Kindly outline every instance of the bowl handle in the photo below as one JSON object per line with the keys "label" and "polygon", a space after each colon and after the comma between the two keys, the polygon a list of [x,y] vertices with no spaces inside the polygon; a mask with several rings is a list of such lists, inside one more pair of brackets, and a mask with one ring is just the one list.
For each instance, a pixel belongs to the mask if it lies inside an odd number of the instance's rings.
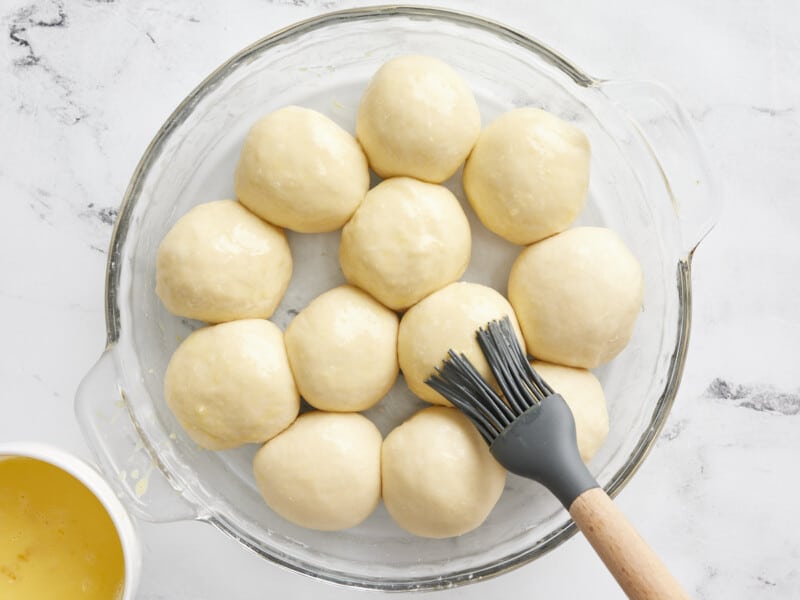
{"label": "bowl handle", "polygon": [[685,253],[690,254],[716,224],[720,208],[712,173],[690,118],[668,90],[658,83],[645,81],[604,81],[599,86],[608,97],[627,114],[642,137],[648,149],[659,163],[677,218]]}
{"label": "bowl handle", "polygon": [[156,452],[149,448],[138,431],[123,390],[120,385],[114,346],[105,351],[98,361],[81,382],[76,393],[75,408],[76,416],[88,444],[92,450],[105,476],[131,513],[144,520],[152,522],[167,522],[194,519],[198,517],[197,507],[187,500],[163,473]]}

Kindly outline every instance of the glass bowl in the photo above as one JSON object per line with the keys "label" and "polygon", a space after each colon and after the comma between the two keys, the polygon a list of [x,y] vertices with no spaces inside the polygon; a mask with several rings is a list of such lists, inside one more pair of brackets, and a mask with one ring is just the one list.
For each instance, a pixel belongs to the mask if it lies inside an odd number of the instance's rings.
{"label": "glass bowl", "polygon": [[[576,124],[589,136],[593,151],[589,197],[578,224],[601,224],[617,231],[641,261],[645,275],[644,304],[629,347],[611,363],[596,371],[608,397],[611,433],[589,468],[609,493],[616,493],[638,468],[661,429],[677,391],[686,354],[690,320],[690,259],[692,250],[714,222],[714,204],[702,154],[683,112],[662,88],[652,83],[603,81],[588,76],[551,49],[510,28],[477,17],[438,9],[394,6],[340,11],[311,19],[272,34],[235,55],[192,91],[157,133],[133,175],[121,207],[111,243],[106,283],[107,350],[79,387],[76,403],[78,419],[104,470],[138,516],[156,522],[191,518],[208,522],[267,559],[301,573],[340,584],[383,590],[418,590],[448,587],[493,576],[536,558],[563,542],[576,531],[565,510],[539,485],[510,475],[504,494],[486,522],[479,529],[455,539],[431,540],[414,537],[394,525],[382,505],[359,527],[335,533],[306,530],[282,520],[265,505],[256,491],[250,465],[255,446],[220,453],[200,449],[184,434],[162,400],[162,377],[172,351],[197,324],[171,316],[154,294],[156,248],[169,227],[194,204],[233,196],[233,171],[246,130],[259,116],[290,103],[318,109],[352,132],[358,100],[369,78],[384,61],[401,54],[421,53],[441,58],[463,74],[478,99],[484,125],[502,112],[518,106],[538,106]],[[318,235],[288,234],[296,266],[291,285],[273,320],[282,327],[314,296],[344,281],[337,259],[339,232]],[[473,234],[473,258],[463,280],[485,283],[505,293],[508,272],[519,249],[486,231],[468,208]],[[368,412],[384,434],[420,407],[401,379],[384,400]],[[447,184],[463,202],[459,172]]]}

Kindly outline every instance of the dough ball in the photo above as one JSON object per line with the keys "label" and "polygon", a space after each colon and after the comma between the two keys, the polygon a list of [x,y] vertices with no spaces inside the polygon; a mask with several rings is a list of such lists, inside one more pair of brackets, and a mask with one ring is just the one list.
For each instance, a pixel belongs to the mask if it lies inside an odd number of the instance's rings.
{"label": "dough ball", "polygon": [[482,131],[464,169],[463,186],[468,199],[483,224],[490,230],[513,243],[529,244],[564,230],[574,221],[583,208],[589,183],[590,149],[588,140],[584,133],[572,125],[547,112],[533,108],[520,108],[504,114],[491,123]]}
{"label": "dough ball", "polygon": [[292,273],[292,258],[285,235],[280,229],[262,221],[234,200],[221,200],[196,206],[179,219],[163,239],[158,249],[156,263],[156,293],[168,310],[176,315],[213,323],[249,318],[266,318],[272,315],[286,292]]}
{"label": "dough ball", "polygon": [[508,315],[520,342],[524,346],[523,338],[511,305],[501,294],[489,287],[473,283],[456,282],[429,296],[408,311],[401,320],[398,337],[398,353],[399,363],[407,384],[413,393],[427,402],[451,406],[449,402],[425,383],[447,355],[449,348],[464,354],[488,381],[494,381],[490,368],[483,355],[476,339],[476,331],[491,321]]}
{"label": "dough ball", "polygon": [[309,233],[330,231],[340,228],[358,207],[369,187],[369,173],[366,159],[357,141],[348,133],[327,117],[316,111],[295,106],[290,106],[271,113],[257,122],[250,130],[245,140],[235,174],[235,191],[240,201],[257,215],[270,222],[296,231]]}
{"label": "dough ball", "polygon": [[380,177],[408,176],[435,183],[441,182],[453,175],[469,154],[480,131],[480,114],[473,94],[463,79],[447,64],[435,58],[424,56],[404,56],[387,61],[375,74],[364,93],[358,110],[356,131],[357,136],[369,159],[370,166]]}
{"label": "dough ball", "polygon": [[486,443],[469,420],[456,409],[441,407],[429,407],[418,412],[388,435],[382,447],[382,480],[384,502],[388,511],[397,524],[415,535],[432,538],[443,538],[461,535],[475,529],[483,523],[500,497],[505,485],[506,472],[492,456]]}
{"label": "dough ball", "polygon": [[165,376],[164,392],[167,404],[188,434],[198,445],[211,450],[229,449],[250,443],[259,443],[270,439],[292,423],[299,412],[299,396],[292,377],[280,329],[270,321],[253,319],[230,322],[197,330],[183,341],[171,358]]}
{"label": "dough ball", "polygon": [[594,368],[611,360],[623,349],[630,339],[643,300],[643,282],[641,266],[616,233],[608,229],[596,227],[581,227],[572,229],[532,245],[521,252],[511,270],[508,287],[510,300],[517,314],[530,353],[538,359],[559,364],[587,368]]}
{"label": "dough ball", "polygon": [[300,393],[309,404],[321,410],[352,412],[364,410],[376,404],[391,388],[398,375],[397,348],[398,316],[359,289],[349,286],[341,286],[326,292],[315,299],[292,320],[285,333],[285,340],[290,363]]}
{"label": "dough ball", "polygon": [[572,412],[575,421],[578,447],[583,461],[588,463],[606,439],[609,428],[608,416],[605,398],[600,382],[589,370],[535,361],[531,365],[551,387],[562,396]]}
{"label": "dough ball", "polygon": [[254,460],[254,474],[259,491],[270,508],[284,518],[298,525],[316,530],[333,531],[353,527],[367,518],[377,506],[381,492],[380,462],[382,437],[375,425],[365,417],[355,413],[329,413],[314,411],[302,415],[287,430],[265,444],[256,454]]}
{"label": "dough ball", "polygon": [[369,191],[362,205],[343,230],[340,251],[340,263],[346,279],[351,283],[365,290],[385,305],[396,310],[405,309],[436,290],[458,279],[464,272],[469,262],[471,249],[471,233],[467,219],[458,201],[452,193],[444,187],[407,178],[392,178],[384,181]]}

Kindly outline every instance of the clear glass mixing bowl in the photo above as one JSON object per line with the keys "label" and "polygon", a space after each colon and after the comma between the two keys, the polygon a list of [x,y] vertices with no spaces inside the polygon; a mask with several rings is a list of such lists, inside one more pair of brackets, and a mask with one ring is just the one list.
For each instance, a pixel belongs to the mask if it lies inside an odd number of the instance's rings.
{"label": "clear glass mixing bowl", "polygon": [[[589,467],[611,495],[620,489],[640,465],[662,426],[677,391],[686,352],[690,321],[690,258],[692,250],[713,224],[714,205],[702,154],[683,112],[662,88],[651,83],[602,81],[588,76],[551,49],[505,26],[461,13],[418,7],[385,7],[341,11],[305,21],[268,36],[231,58],[189,94],[158,132],[135,171],[122,204],[110,248],[106,292],[108,348],[81,385],[76,402],[78,418],[105,471],[137,516],[154,521],[196,519],[208,522],[271,561],[316,578],[364,588],[412,590],[448,587],[496,575],[533,559],[558,546],[576,531],[566,512],[537,484],[510,476],[502,498],[483,527],[456,539],[432,540],[413,537],[395,526],[382,506],[361,526],[335,534],[306,530],[282,520],[263,503],[254,486],[250,463],[255,447],[217,453],[199,449],[180,429],[162,399],[162,378],[169,356],[196,324],[169,315],[156,298],[154,270],[157,245],[172,224],[194,204],[233,196],[233,170],[246,129],[261,115],[290,103],[318,109],[352,131],[357,104],[366,82],[385,60],[401,54],[422,53],[439,57],[460,71],[476,94],[485,124],[505,110],[528,105],[544,108],[579,126],[590,138],[593,151],[590,196],[579,223],[605,225],[618,231],[643,264],[646,285],[644,303],[630,346],[610,364],[597,371],[608,398],[611,434]],[[344,281],[337,262],[338,233],[318,235],[289,234],[296,267],[290,289],[273,319],[282,327],[315,295]],[[469,211],[474,239],[472,261],[463,279],[485,283],[504,292],[511,263],[519,250],[486,231]],[[370,414],[385,434],[419,406],[401,381]],[[447,184],[462,198],[459,173]]]}

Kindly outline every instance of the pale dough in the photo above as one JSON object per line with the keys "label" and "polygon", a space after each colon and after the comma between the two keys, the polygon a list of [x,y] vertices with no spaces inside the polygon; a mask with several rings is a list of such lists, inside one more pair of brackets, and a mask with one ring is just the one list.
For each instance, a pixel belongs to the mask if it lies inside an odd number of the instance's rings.
{"label": "pale dough", "polygon": [[247,318],[266,318],[272,315],[286,292],[292,273],[292,258],[286,238],[282,230],[261,220],[234,200],[221,200],[196,206],[179,219],[162,240],[158,249],[156,261],[156,293],[168,310],[179,316],[214,323]]}
{"label": "pale dough", "polygon": [[353,527],[368,517],[377,506],[381,492],[381,434],[372,422],[357,413],[328,413],[315,411],[301,415],[293,425],[263,446],[255,456],[253,465],[257,486],[267,505],[284,518],[298,525],[316,530],[333,531]]}
{"label": "pale dough", "polygon": [[583,461],[588,463],[606,439],[609,428],[609,424],[605,398],[601,384],[591,371],[583,369],[535,361],[531,365],[553,389],[562,396],[572,412],[575,422],[578,448]]}
{"label": "pale dough", "polygon": [[382,452],[382,482],[384,502],[388,511],[397,524],[415,535],[432,538],[441,538],[461,535],[477,528],[484,522],[500,497],[505,484],[506,472],[492,456],[486,443],[469,420],[456,409],[441,407],[430,407],[420,411],[390,433],[384,442]]}
{"label": "pale dough", "polygon": [[250,130],[245,140],[235,174],[235,190],[240,201],[257,215],[270,222],[296,231],[309,233],[330,231],[340,228],[350,217],[363,199],[369,185],[369,174],[366,158],[355,138],[327,117],[316,111],[295,106],[289,106],[276,111],[259,120]]}
{"label": "pale dough", "polygon": [[539,360],[578,367],[593,368],[612,360],[628,343],[643,301],[643,279],[641,265],[616,233],[608,229],[597,227],[581,227],[572,229],[537,243],[522,251],[512,266],[508,284],[509,298],[517,314],[530,354]]}
{"label": "pale dough", "polygon": [[282,332],[271,322],[259,319],[248,319],[202,328],[194,332],[181,343],[170,360],[165,376],[164,393],[167,404],[188,434],[199,445],[210,450],[220,450],[268,440],[290,425],[299,412],[299,395],[294,383],[285,350]]}
{"label": "pale dough", "polygon": [[356,133],[374,171],[381,177],[409,176],[436,184],[452,176],[468,155],[480,131],[480,113],[473,94],[461,76],[445,63],[432,57],[411,55],[395,58],[384,64],[374,75],[362,97],[358,111]]}
{"label": "pale dough", "polygon": [[365,290],[390,309],[401,310],[407,308],[436,290],[458,279],[464,272],[469,262],[471,249],[471,234],[468,221],[457,199],[447,188],[404,177],[385,180],[370,191],[359,209],[343,229],[340,250],[340,262],[344,275],[349,282]]}
{"label": "pale dough", "polygon": [[450,349],[464,354],[487,380],[494,381],[491,371],[476,340],[476,331],[491,321],[508,316],[524,350],[524,342],[513,309],[507,300],[494,289],[479,284],[464,282],[456,282],[432,294],[410,309],[401,320],[398,338],[398,353],[399,363],[407,384],[413,393],[428,402],[450,406],[449,402],[425,383],[426,379],[432,375],[436,366],[440,366]]}
{"label": "pale dough", "polygon": [[583,208],[589,182],[590,148],[587,137],[581,130],[549,113],[535,108],[520,108],[504,114],[488,125],[481,133],[464,169],[463,186],[468,199],[483,224],[493,232],[514,243],[529,244],[564,230],[574,221]]}
{"label": "pale dough", "polygon": [[301,395],[311,405],[322,410],[349,412],[365,410],[379,401],[391,388],[398,375],[397,346],[398,316],[358,288],[346,285],[327,291],[315,299],[292,320],[285,333],[285,340],[290,363]]}

